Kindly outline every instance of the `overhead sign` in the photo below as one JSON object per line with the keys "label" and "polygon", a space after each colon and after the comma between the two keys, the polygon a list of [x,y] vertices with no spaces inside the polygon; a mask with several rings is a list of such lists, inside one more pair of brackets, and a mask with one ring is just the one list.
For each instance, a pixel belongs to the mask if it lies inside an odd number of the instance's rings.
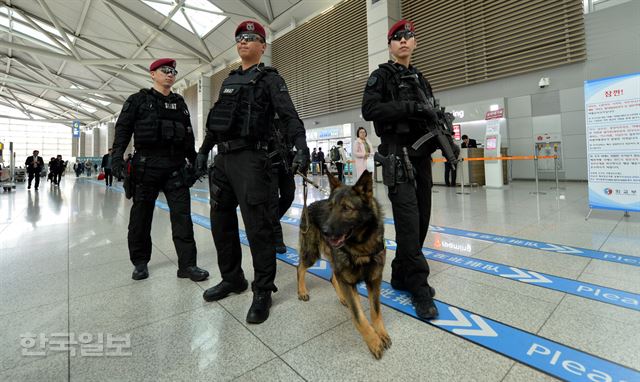
{"label": "overhead sign", "polygon": [[76,120],[75,119],[72,123],[72,136],[73,138],[77,138],[80,137],[80,129],[81,125],[80,121]]}
{"label": "overhead sign", "polygon": [[589,206],[593,208],[633,211],[640,211],[640,73],[588,81],[584,82],[587,145]]}
{"label": "overhead sign", "polygon": [[486,112],[485,116],[485,120],[497,119],[505,117],[504,116],[504,109],[502,108],[499,109],[494,111],[490,111]]}

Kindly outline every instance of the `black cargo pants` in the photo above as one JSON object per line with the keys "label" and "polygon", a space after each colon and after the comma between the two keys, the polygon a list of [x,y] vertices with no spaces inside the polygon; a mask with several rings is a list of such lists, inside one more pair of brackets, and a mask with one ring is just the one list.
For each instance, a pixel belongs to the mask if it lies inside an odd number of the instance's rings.
{"label": "black cargo pants", "polygon": [[236,284],[245,278],[241,265],[242,256],[238,221],[236,209],[239,204],[253,260],[254,273],[253,290],[278,291],[274,283],[276,272],[276,258],[273,235],[273,220],[270,208],[270,199],[272,176],[271,164],[266,150],[250,149],[242,149],[235,151],[218,154],[215,158],[213,167],[209,170],[212,233],[217,252],[219,269],[223,280]]}
{"label": "black cargo pants", "polygon": [[410,158],[415,174],[417,187],[411,182],[400,183],[389,189],[388,195],[392,205],[397,246],[395,256],[392,262],[392,279],[404,286],[413,294],[418,294],[428,291],[429,266],[421,251],[429,226],[431,206],[431,191],[432,187],[431,166],[428,156]]}
{"label": "black cargo pants", "polygon": [[295,181],[294,176],[291,172],[287,173],[283,165],[274,165],[272,169],[273,180],[271,184],[270,208],[273,217],[274,245],[280,245],[284,243],[282,228],[280,220],[291,206],[295,197]]}
{"label": "black cargo pants", "polygon": [[134,179],[136,186],[130,215],[128,239],[131,262],[136,265],[149,263],[152,250],[151,229],[155,203],[160,191],[164,193],[169,207],[172,232],[172,237],[177,254],[180,270],[197,264],[197,253],[191,216],[191,204],[189,188],[178,180],[180,176],[174,173],[184,165],[184,158],[152,157],[146,157],[145,164],[141,163],[141,158],[136,154],[132,160]]}

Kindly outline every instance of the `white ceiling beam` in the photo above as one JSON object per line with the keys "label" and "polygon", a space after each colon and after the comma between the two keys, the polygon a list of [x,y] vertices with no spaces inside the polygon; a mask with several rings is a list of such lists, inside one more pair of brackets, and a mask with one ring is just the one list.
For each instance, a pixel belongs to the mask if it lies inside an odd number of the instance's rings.
{"label": "white ceiling beam", "polygon": [[30,17],[30,15],[20,9],[14,7],[10,9],[17,13],[25,19],[31,27],[35,29],[40,32],[46,36],[61,49],[68,54],[72,54],[71,50],[59,41],[58,38],[43,28]]}
{"label": "white ceiling beam", "polygon": [[109,10],[110,12],[129,34],[137,43],[138,46],[142,45],[142,41],[138,38],[128,25],[128,24],[123,21],[123,20],[112,7],[106,6],[105,8]]}
{"label": "white ceiling beam", "polygon": [[76,26],[75,36],[79,36],[85,21],[87,13],[91,3],[91,0],[86,0],[81,14],[79,22],[77,28]]}
{"label": "white ceiling beam", "polygon": [[[73,112],[77,114],[81,114],[86,116],[95,120],[100,119],[97,115],[88,112],[83,109],[81,110],[77,108],[75,110],[68,105],[69,104],[64,104],[56,100],[45,98],[40,98],[42,100],[60,109],[63,112],[58,113],[51,111],[53,115],[64,115]],[[38,95],[29,91],[28,89],[21,89],[8,86],[6,87],[19,93],[25,94],[39,99]]]}
{"label": "white ceiling beam", "polygon": [[50,86],[39,83],[27,81],[15,78],[13,76],[5,79],[6,82],[18,85],[53,90],[59,92],[65,92],[77,94],[84,94],[99,93],[111,95],[129,95],[132,93],[129,91],[125,91],[97,89],[71,89],[54,86]]}
{"label": "white ceiling beam", "polygon": [[18,105],[22,112],[26,115],[31,119],[33,119],[32,115],[27,111],[21,101],[17,99],[17,98],[11,90],[7,88],[6,91],[8,92]]}
{"label": "white ceiling beam", "polygon": [[[98,66],[107,65],[120,65],[124,64],[147,65],[153,60],[151,59],[107,58],[93,59],[75,59],[75,57],[64,55],[47,50],[9,42],[0,39],[0,47],[15,49],[15,50],[32,53],[41,56],[59,59],[84,65]],[[177,57],[176,60],[186,64],[199,64],[202,62],[199,58],[189,57]]]}
{"label": "white ceiling beam", "polygon": [[[33,108],[41,109],[46,113],[51,114],[49,115],[39,112],[31,110],[30,111],[31,114],[37,116],[44,118],[49,118],[52,116],[50,115],[55,115],[55,113],[53,113],[48,110],[37,107],[31,106],[32,105],[27,105],[28,107]],[[0,93],[0,98],[6,100],[4,101],[0,101],[0,105],[13,108],[15,106],[11,103],[10,103],[8,98]],[[5,117],[8,118],[14,118],[15,120],[15,117]],[[25,120],[29,120],[26,117]]]}
{"label": "white ceiling beam", "polygon": [[70,40],[65,31],[60,24],[58,20],[55,16],[51,11],[44,0],[37,0],[41,7],[45,12],[47,16],[53,24],[67,44],[72,53],[77,60],[81,59],[79,53],[73,44]]}
{"label": "white ceiling beam", "polygon": [[274,16],[271,3],[270,0],[264,0],[265,4],[265,7],[267,11],[267,15],[269,19],[270,22],[272,22],[274,18]]}
{"label": "white ceiling beam", "polygon": [[[242,5],[250,12],[250,16],[251,16],[256,19],[262,24],[266,26],[270,24],[266,16],[265,16],[261,13],[258,11],[246,1],[244,0],[237,0],[238,3]],[[215,3],[211,0],[208,1],[215,5]]]}

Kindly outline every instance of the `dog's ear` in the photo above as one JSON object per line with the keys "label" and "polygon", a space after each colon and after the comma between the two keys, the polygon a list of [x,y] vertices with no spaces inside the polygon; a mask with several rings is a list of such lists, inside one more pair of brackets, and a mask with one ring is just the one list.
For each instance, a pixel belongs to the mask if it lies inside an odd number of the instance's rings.
{"label": "dog's ear", "polygon": [[365,170],[360,177],[356,183],[353,188],[357,193],[362,195],[369,199],[371,199],[373,195],[373,188],[372,173],[367,170]]}
{"label": "dog's ear", "polygon": [[327,176],[329,180],[330,186],[331,191],[332,191],[336,188],[342,185],[342,184],[339,180],[339,179],[333,176],[330,171],[327,171]]}

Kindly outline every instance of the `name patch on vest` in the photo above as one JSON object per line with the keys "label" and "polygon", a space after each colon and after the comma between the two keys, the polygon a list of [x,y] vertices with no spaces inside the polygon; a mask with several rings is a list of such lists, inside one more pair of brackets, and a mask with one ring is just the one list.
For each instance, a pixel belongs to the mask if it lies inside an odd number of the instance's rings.
{"label": "name patch on vest", "polygon": [[223,94],[233,94],[235,90],[234,88],[224,88],[223,90]]}
{"label": "name patch on vest", "polygon": [[165,109],[176,110],[177,110],[177,103],[165,103]]}

